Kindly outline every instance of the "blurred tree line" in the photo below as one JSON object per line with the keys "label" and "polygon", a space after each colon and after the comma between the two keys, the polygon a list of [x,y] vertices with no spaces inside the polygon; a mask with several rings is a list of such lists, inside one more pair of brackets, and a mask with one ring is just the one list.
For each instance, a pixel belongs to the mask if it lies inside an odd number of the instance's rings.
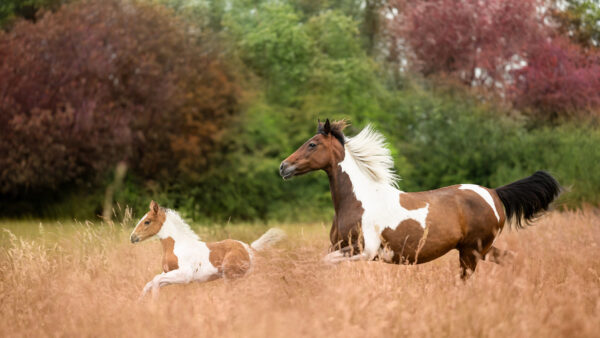
{"label": "blurred tree line", "polygon": [[6,216],[87,217],[100,214],[105,190],[118,163],[127,162],[128,174],[115,200],[143,211],[151,197],[194,218],[209,220],[327,220],[332,213],[326,175],[314,174],[284,183],[278,175],[278,163],[315,132],[317,118],[349,118],[353,124],[346,133],[352,135],[369,122],[385,133],[393,151],[403,190],[415,191],[468,182],[493,187],[524,177],[539,169],[550,170],[571,191],[562,198],[562,205],[599,204],[600,174],[595,170],[600,160],[600,130],[597,125],[600,100],[600,61],[598,51],[598,6],[590,1],[493,0],[367,1],[350,0],[252,1],[133,0],[7,1],[0,5],[0,124],[0,214]]}

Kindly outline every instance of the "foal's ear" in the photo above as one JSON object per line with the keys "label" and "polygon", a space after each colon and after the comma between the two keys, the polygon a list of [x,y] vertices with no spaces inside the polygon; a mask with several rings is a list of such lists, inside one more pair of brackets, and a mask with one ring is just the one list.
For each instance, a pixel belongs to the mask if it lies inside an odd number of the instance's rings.
{"label": "foal's ear", "polygon": [[159,209],[159,205],[153,200],[152,200],[149,207],[152,212],[156,214],[158,213]]}

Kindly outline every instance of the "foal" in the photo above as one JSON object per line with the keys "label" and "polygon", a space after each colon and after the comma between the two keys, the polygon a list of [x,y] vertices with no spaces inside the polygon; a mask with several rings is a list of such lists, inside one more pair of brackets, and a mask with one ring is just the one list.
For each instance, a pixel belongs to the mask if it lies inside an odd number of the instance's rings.
{"label": "foal", "polygon": [[463,278],[476,269],[478,259],[488,256],[496,262],[503,252],[492,246],[502,229],[506,220],[514,219],[519,227],[541,214],[560,193],[560,187],[557,181],[547,173],[539,171],[531,176],[496,189],[492,189],[472,184],[461,184],[424,192],[403,192],[397,189],[396,176],[393,171],[393,160],[382,136],[368,125],[356,137],[348,138],[343,134],[345,121],[331,122],[319,123],[317,133],[280,164],[280,173],[284,180],[316,170],[324,170],[328,176],[335,213],[330,233],[331,252],[325,259],[330,262],[379,259],[396,263],[422,263],[438,258],[454,248],[459,251]]}
{"label": "foal", "polygon": [[141,298],[150,290],[156,295],[159,288],[171,284],[184,284],[194,281],[203,282],[219,278],[232,279],[245,275],[251,269],[254,251],[260,251],[283,239],[286,235],[282,230],[274,228],[270,229],[257,240],[250,245],[240,241],[228,239],[218,242],[206,243],[201,241],[197,236],[175,211],[160,207],[156,202],[151,201],[150,210],[137,224],[130,237],[132,243],[139,242],[156,235],[161,241],[163,254],[162,261],[163,273],[155,276],[152,281],[148,282],[142,291]]}

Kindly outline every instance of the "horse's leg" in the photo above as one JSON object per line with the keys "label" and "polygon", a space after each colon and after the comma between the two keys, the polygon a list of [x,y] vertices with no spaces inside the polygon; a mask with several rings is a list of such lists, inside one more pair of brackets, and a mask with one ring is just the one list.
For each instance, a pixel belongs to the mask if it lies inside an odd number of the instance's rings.
{"label": "horse's leg", "polygon": [[[332,251],[323,258],[323,261],[327,263],[331,263],[331,264],[340,262],[344,260],[344,257],[350,257],[353,253],[357,253],[361,251],[361,249],[356,241],[350,245],[343,247],[337,250]],[[340,243],[336,243],[336,244],[331,246],[330,249],[331,250],[336,247],[340,247]]]}
{"label": "horse's leg", "polygon": [[337,250],[335,251],[330,253],[325,256],[323,260],[327,263],[333,264],[342,262],[347,261],[355,261],[364,259],[368,259],[368,256],[365,252],[350,256],[345,255],[343,251],[341,250]]}
{"label": "horse's leg", "polygon": [[474,249],[470,248],[459,248],[459,254],[461,269],[461,278],[465,280],[475,271],[477,264],[479,258],[481,257],[476,253]]}
{"label": "horse's leg", "polygon": [[491,262],[498,264],[500,264],[504,262],[505,258],[512,256],[513,254],[511,251],[499,249],[493,246],[491,246],[487,253],[485,255],[485,260]]}
{"label": "horse's leg", "polygon": [[[374,237],[364,236],[365,246],[361,253],[359,250],[353,250],[352,247],[348,247],[338,250],[334,251],[330,253],[324,257],[324,261],[328,263],[337,263],[347,261],[352,261],[365,260],[369,261],[374,259],[379,251],[381,245],[381,241],[379,237]],[[357,252],[359,253],[349,256],[345,255],[345,253],[350,252]]]}
{"label": "horse's leg", "polygon": [[157,296],[159,288],[163,287],[170,284],[185,284],[191,282],[193,278],[193,272],[186,270],[178,269],[163,273],[155,276],[151,282],[147,283],[142,292],[140,298],[144,297],[148,291],[152,290],[153,296]]}

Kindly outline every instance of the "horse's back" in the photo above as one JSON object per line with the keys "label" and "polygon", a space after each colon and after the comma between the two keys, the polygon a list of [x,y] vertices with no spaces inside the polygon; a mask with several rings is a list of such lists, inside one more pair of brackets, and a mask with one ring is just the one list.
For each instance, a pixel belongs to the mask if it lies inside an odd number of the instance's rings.
{"label": "horse's back", "polygon": [[[493,240],[494,232],[500,222],[496,217],[491,207],[481,195],[484,192],[469,185],[454,185],[429,191],[400,193],[400,203],[403,208],[410,211],[428,206],[425,228],[410,218],[401,222],[395,230],[387,228],[382,232],[382,236],[389,248],[394,251],[394,261],[399,262],[403,261],[423,263],[442,256],[450,250],[465,244],[471,244],[478,238],[487,238],[491,235]],[[494,191],[483,187],[479,187],[490,194],[492,201],[496,202],[497,198]],[[465,189],[465,186],[476,190]]]}
{"label": "horse's back", "polygon": [[503,226],[505,218],[502,203],[493,189],[471,184],[459,184],[428,191],[407,193],[401,194],[400,202],[403,206],[403,199],[410,200],[412,204],[429,204],[429,213],[427,219],[427,223],[441,223],[450,221],[459,222],[463,236],[474,231],[478,231],[478,226],[491,224]]}

